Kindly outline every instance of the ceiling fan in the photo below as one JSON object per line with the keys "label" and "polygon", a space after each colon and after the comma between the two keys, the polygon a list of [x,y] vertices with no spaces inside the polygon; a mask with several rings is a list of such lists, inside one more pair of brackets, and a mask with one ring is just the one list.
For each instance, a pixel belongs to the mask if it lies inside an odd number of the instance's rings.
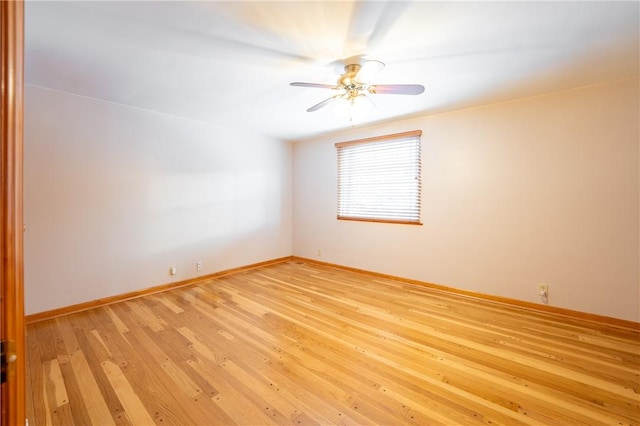
{"label": "ceiling fan", "polygon": [[342,100],[342,104],[346,102],[347,106],[353,107],[367,99],[373,103],[369,95],[376,94],[418,95],[424,92],[424,86],[417,84],[373,84],[373,80],[385,66],[382,62],[375,60],[368,60],[361,65],[358,63],[349,63],[344,68],[344,73],[340,75],[335,86],[326,84],[298,82],[293,82],[289,84],[292,86],[331,89],[338,93],[307,109],[307,112],[314,112],[324,107],[333,102]]}

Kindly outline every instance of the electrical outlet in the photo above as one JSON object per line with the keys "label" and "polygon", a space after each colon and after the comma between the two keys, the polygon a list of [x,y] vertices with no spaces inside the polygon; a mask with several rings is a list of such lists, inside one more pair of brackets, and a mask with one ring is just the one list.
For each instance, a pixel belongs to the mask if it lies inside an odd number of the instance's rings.
{"label": "electrical outlet", "polygon": [[322,257],[322,251],[321,249],[317,249],[317,255],[318,257]]}
{"label": "electrical outlet", "polygon": [[202,261],[197,261],[196,263],[196,267],[197,271],[201,271],[202,269]]}
{"label": "electrical outlet", "polygon": [[177,274],[177,270],[176,266],[171,266],[170,269],[170,273],[171,275],[175,275]]}
{"label": "electrical outlet", "polygon": [[539,296],[546,299],[547,297],[548,299],[548,285],[546,284],[540,283],[542,284],[538,284],[538,292]]}

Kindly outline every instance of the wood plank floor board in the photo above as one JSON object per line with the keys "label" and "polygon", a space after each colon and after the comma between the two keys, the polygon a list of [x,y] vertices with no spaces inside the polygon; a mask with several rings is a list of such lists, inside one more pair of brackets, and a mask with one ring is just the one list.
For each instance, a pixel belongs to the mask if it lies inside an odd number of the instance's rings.
{"label": "wood plank floor board", "polygon": [[[127,364],[123,371],[128,378],[132,388],[142,396],[142,400],[157,423],[166,424],[206,424],[210,419],[215,419],[216,409],[212,404],[208,404],[206,398],[195,399],[181,391],[178,384],[166,369],[162,367],[162,363],[169,360],[169,354],[174,354],[174,347],[161,348],[147,333],[156,334],[144,321],[142,327],[136,327],[137,316],[129,307],[113,306],[113,312],[118,315],[129,330],[125,339],[114,336],[114,342]],[[206,412],[211,411],[210,418]]]}
{"label": "wood plank floor board", "polygon": [[[105,379],[110,381],[107,376],[107,371],[112,371],[105,368],[106,363],[118,360],[118,367],[128,379],[131,387],[135,390],[140,389],[144,399],[149,401],[147,408],[148,414],[163,424],[179,424],[182,420],[182,415],[186,416],[186,412],[181,404],[172,407],[176,402],[175,398],[168,396],[171,388],[164,386],[144,357],[147,353],[137,350],[141,345],[129,331],[122,335],[115,324],[94,322],[98,332],[109,349],[108,353],[104,351],[99,361],[99,366]],[[118,403],[122,405],[123,394],[114,394]],[[114,309],[119,310],[119,306]],[[113,371],[117,374],[115,368]]]}
{"label": "wood plank floor board", "polygon": [[44,396],[40,390],[44,388],[43,369],[43,365],[40,348],[40,340],[38,337],[38,330],[50,326],[47,324],[37,323],[30,327],[26,337],[26,348],[28,356],[26,361],[27,385],[28,390],[26,399],[27,407],[27,416],[38,424],[46,424],[46,417],[48,410],[43,398]]}
{"label": "wood plank floor board", "polygon": [[[102,363],[107,360],[114,359],[115,346],[111,344],[110,336],[107,332],[103,330],[103,326],[109,324],[101,320],[100,316],[96,315],[97,311],[93,310],[83,315],[76,317],[74,330],[81,346],[88,365],[96,382],[97,387],[109,412],[113,421],[117,425],[130,425],[131,421],[124,407],[103,368]],[[105,416],[103,421],[106,425],[108,421]],[[83,424],[83,422],[76,421],[76,424]],[[100,415],[107,416],[104,412]]]}
{"label": "wood plank floor board", "polygon": [[[67,367],[65,377],[69,379],[69,397],[74,413],[74,419],[79,424],[85,423],[110,425],[116,423],[113,419],[103,391],[114,393],[110,386],[100,385],[101,381],[106,381],[98,362],[93,356],[93,351],[87,343],[81,323],[85,316],[71,316],[65,320],[56,319],[55,322],[62,341],[67,350],[64,359]],[[122,408],[118,403],[118,406],[123,413]]]}
{"label": "wood plank floor board", "polygon": [[[324,337],[325,339],[329,337],[327,335],[326,334]],[[362,349],[357,348],[356,349],[360,351]],[[318,326],[316,323],[315,327],[317,328]]]}
{"label": "wood plank floor board", "polygon": [[293,260],[202,281],[197,284],[28,325],[28,403],[29,424],[100,425],[104,424],[133,425],[303,424],[452,425],[488,424],[523,425],[640,425],[640,333],[636,330],[489,301],[365,273]]}
{"label": "wood plank floor board", "polygon": [[[337,399],[340,406],[340,410],[338,414],[343,417],[343,421],[351,417],[359,418],[359,414],[350,411],[344,401],[348,399],[348,395],[342,389],[335,387],[331,380],[328,382],[321,377],[320,378],[308,364],[303,370],[287,356],[285,350],[281,347],[277,345],[277,341],[269,338],[269,344],[258,343],[260,338],[265,338],[264,333],[258,327],[245,326],[244,328],[236,329],[231,328],[231,332],[242,336],[240,340],[246,339],[259,349],[258,357],[262,357],[262,362],[272,367],[276,371],[292,377],[298,384],[302,384],[304,388],[314,388],[321,387],[328,388],[331,392],[332,397]],[[287,341],[285,346],[290,346],[291,342]],[[259,361],[256,357],[255,361]]]}
{"label": "wood plank floor board", "polygon": [[582,368],[581,367],[581,369],[582,369]]}
{"label": "wood plank floor board", "polygon": [[[37,341],[28,335],[27,334],[25,341],[25,346],[27,353],[33,354],[30,360],[28,357],[25,369],[25,378],[27,387],[32,388],[34,381],[36,381],[33,370],[41,367],[39,351],[37,347]],[[27,418],[33,419],[37,418],[34,411],[36,403],[34,400],[34,392],[26,392],[25,399],[26,411]]]}
{"label": "wood plank floor board", "polygon": [[[434,375],[437,375],[437,373],[434,372]],[[440,374],[438,374],[438,375],[439,375]]]}
{"label": "wood plank floor board", "polygon": [[[553,369],[554,365],[561,369],[565,370],[565,376],[572,376],[571,372],[575,371],[575,377],[586,370],[581,366],[570,369],[571,365],[556,361],[553,357],[544,356],[538,353],[523,350],[519,345],[512,345],[508,350],[504,348],[504,344],[488,344],[480,339],[473,339],[473,336],[459,337],[465,335],[461,332],[454,337],[442,337],[439,332],[432,332],[438,334],[432,339],[426,339],[420,340],[419,334],[424,334],[424,331],[408,332],[403,333],[404,337],[440,350],[444,352],[453,351],[457,347],[466,349],[466,353],[468,357],[477,361],[488,363],[492,365],[497,364],[495,359],[502,359],[505,370],[509,371],[515,368],[509,363],[524,364],[532,366],[543,366]],[[624,386],[615,386],[610,388],[622,393],[633,395],[633,393],[623,390]],[[589,374],[597,378],[598,376],[590,371]]]}
{"label": "wood plank floor board", "polygon": [[[64,336],[56,322],[56,326],[49,328],[46,332],[39,330],[37,334],[38,341],[45,343],[41,345],[41,358],[44,382],[44,387],[43,391],[45,400],[49,405],[49,412],[47,417],[47,421],[51,421],[51,424],[68,424],[72,418],[71,412],[78,418],[86,422],[90,420],[86,405],[78,396],[81,385],[71,363],[69,347],[72,353],[80,348],[74,342],[68,346],[64,340]],[[61,386],[64,386],[64,391],[68,396],[63,406],[57,407],[54,401],[54,397],[50,391],[53,385],[51,379],[49,366],[53,363],[57,364],[61,375],[64,374],[65,379]],[[73,400],[70,396],[74,396]]]}
{"label": "wood plank floor board", "polygon": [[[525,379],[525,383],[529,389],[538,388],[542,394],[547,394],[554,389],[563,388],[565,397],[569,397],[579,389],[578,395],[584,395],[585,386],[589,389],[590,385],[559,377],[552,372],[524,367],[520,363],[483,352],[466,349],[464,364],[470,361],[475,362],[471,365],[475,370],[475,376],[483,376],[482,371],[489,372],[491,378],[497,379],[507,377],[511,374],[515,374],[519,379]],[[627,402],[633,403],[637,407],[637,400],[634,392],[631,399],[621,399],[607,391],[597,388],[591,388],[590,401],[601,409],[609,402],[614,403],[610,408],[615,412],[618,405]],[[449,352],[455,351],[457,347],[438,346],[444,357]],[[414,340],[411,335],[408,335],[409,341],[419,341],[416,337]],[[429,341],[429,345],[434,346],[436,341]],[[619,386],[618,390],[623,391],[625,386]],[[478,367],[484,363],[485,368]],[[599,395],[602,399],[596,399]],[[553,383],[553,387],[548,386]]]}
{"label": "wood plank floor board", "polygon": [[[317,364],[325,367],[320,373],[327,380],[335,380],[345,389],[348,385],[353,387],[351,391],[361,399],[374,401],[376,405],[385,407],[395,413],[406,413],[405,420],[412,405],[407,405],[406,399],[389,398],[388,394],[383,395],[380,391],[383,383],[395,383],[405,393],[409,388],[414,388],[425,394],[425,388],[403,380],[402,374],[396,374],[388,368],[380,369],[362,359],[354,361],[352,356],[343,349],[330,346],[325,344],[322,338],[315,340],[307,337],[304,344],[298,345],[294,348],[288,348],[288,352],[295,356],[295,362],[303,362],[308,368],[312,368],[312,359],[317,360]],[[452,404],[450,400],[438,403],[434,397],[430,402],[437,406],[439,412],[445,411],[456,412],[460,410],[461,406],[456,406],[456,410],[449,409],[447,405]]]}
{"label": "wood plank floor board", "polygon": [[[272,351],[267,351],[266,354],[269,357],[263,360],[272,359],[275,361],[280,364],[282,364],[286,361],[283,361],[283,350],[277,347],[272,347]],[[252,331],[256,332],[259,330],[255,327]],[[238,332],[233,330],[230,332],[238,334]],[[308,367],[310,371],[312,370],[307,363],[307,369]],[[245,333],[247,329],[245,327]],[[327,386],[326,384],[323,386]]]}
{"label": "wood plank floor board", "polygon": [[[253,339],[245,335],[241,340],[248,339],[246,348],[239,346],[237,351],[232,345],[227,353],[229,357],[236,357],[251,365],[260,376],[266,388],[268,383],[269,389],[276,389],[275,397],[280,396],[290,403],[295,402],[294,406],[300,406],[300,402],[295,395],[290,394],[286,389],[299,389],[298,394],[304,394],[304,389],[299,386],[304,377],[298,377],[284,367],[280,368],[284,363],[275,360],[279,357],[279,348],[271,347],[267,350],[259,350],[252,346]],[[218,365],[223,365],[230,358],[221,354],[222,348],[226,344],[215,337],[220,334],[220,329],[209,330],[209,334],[205,328],[204,333],[199,336],[188,329],[184,328],[179,331],[189,337],[194,343],[194,349],[199,352],[208,360]],[[227,334],[235,333],[243,334],[242,330],[236,330],[232,327],[227,327]],[[311,404],[316,407],[321,400],[314,400]],[[208,336],[214,336],[214,339],[207,339]],[[309,413],[309,406],[304,408]],[[219,323],[216,327],[223,327]],[[206,324],[212,324],[208,320]],[[196,326],[196,330],[201,331]]]}

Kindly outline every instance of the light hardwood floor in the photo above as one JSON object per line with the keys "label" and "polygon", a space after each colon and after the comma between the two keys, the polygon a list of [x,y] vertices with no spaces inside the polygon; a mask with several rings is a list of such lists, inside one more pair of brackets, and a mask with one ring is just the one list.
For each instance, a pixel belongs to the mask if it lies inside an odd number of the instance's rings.
{"label": "light hardwood floor", "polygon": [[294,260],[211,280],[199,284],[33,324],[28,326],[28,413],[30,425],[82,425],[363,424],[395,425],[408,424],[466,425],[471,424],[617,425],[640,424],[640,339],[637,331],[470,298],[383,278]]}

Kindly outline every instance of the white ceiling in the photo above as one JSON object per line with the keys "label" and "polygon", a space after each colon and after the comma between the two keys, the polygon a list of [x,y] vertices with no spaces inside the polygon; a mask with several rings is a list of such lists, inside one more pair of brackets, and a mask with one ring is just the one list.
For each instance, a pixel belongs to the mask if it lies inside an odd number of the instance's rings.
{"label": "white ceiling", "polygon": [[336,116],[330,107],[308,114],[305,109],[333,95],[331,90],[288,86],[292,81],[334,84],[342,67],[339,60],[358,55],[385,62],[387,66],[376,82],[389,84],[406,83],[423,84],[427,90],[419,96],[375,95],[377,107],[363,124],[406,116],[426,114],[530,96],[638,75],[640,57],[639,2],[486,2],[393,2],[371,1],[271,2],[267,1],[201,2],[136,1],[26,2],[26,32],[25,77],[26,83],[135,107],[246,130],[287,140],[297,140],[350,127],[348,120]]}

